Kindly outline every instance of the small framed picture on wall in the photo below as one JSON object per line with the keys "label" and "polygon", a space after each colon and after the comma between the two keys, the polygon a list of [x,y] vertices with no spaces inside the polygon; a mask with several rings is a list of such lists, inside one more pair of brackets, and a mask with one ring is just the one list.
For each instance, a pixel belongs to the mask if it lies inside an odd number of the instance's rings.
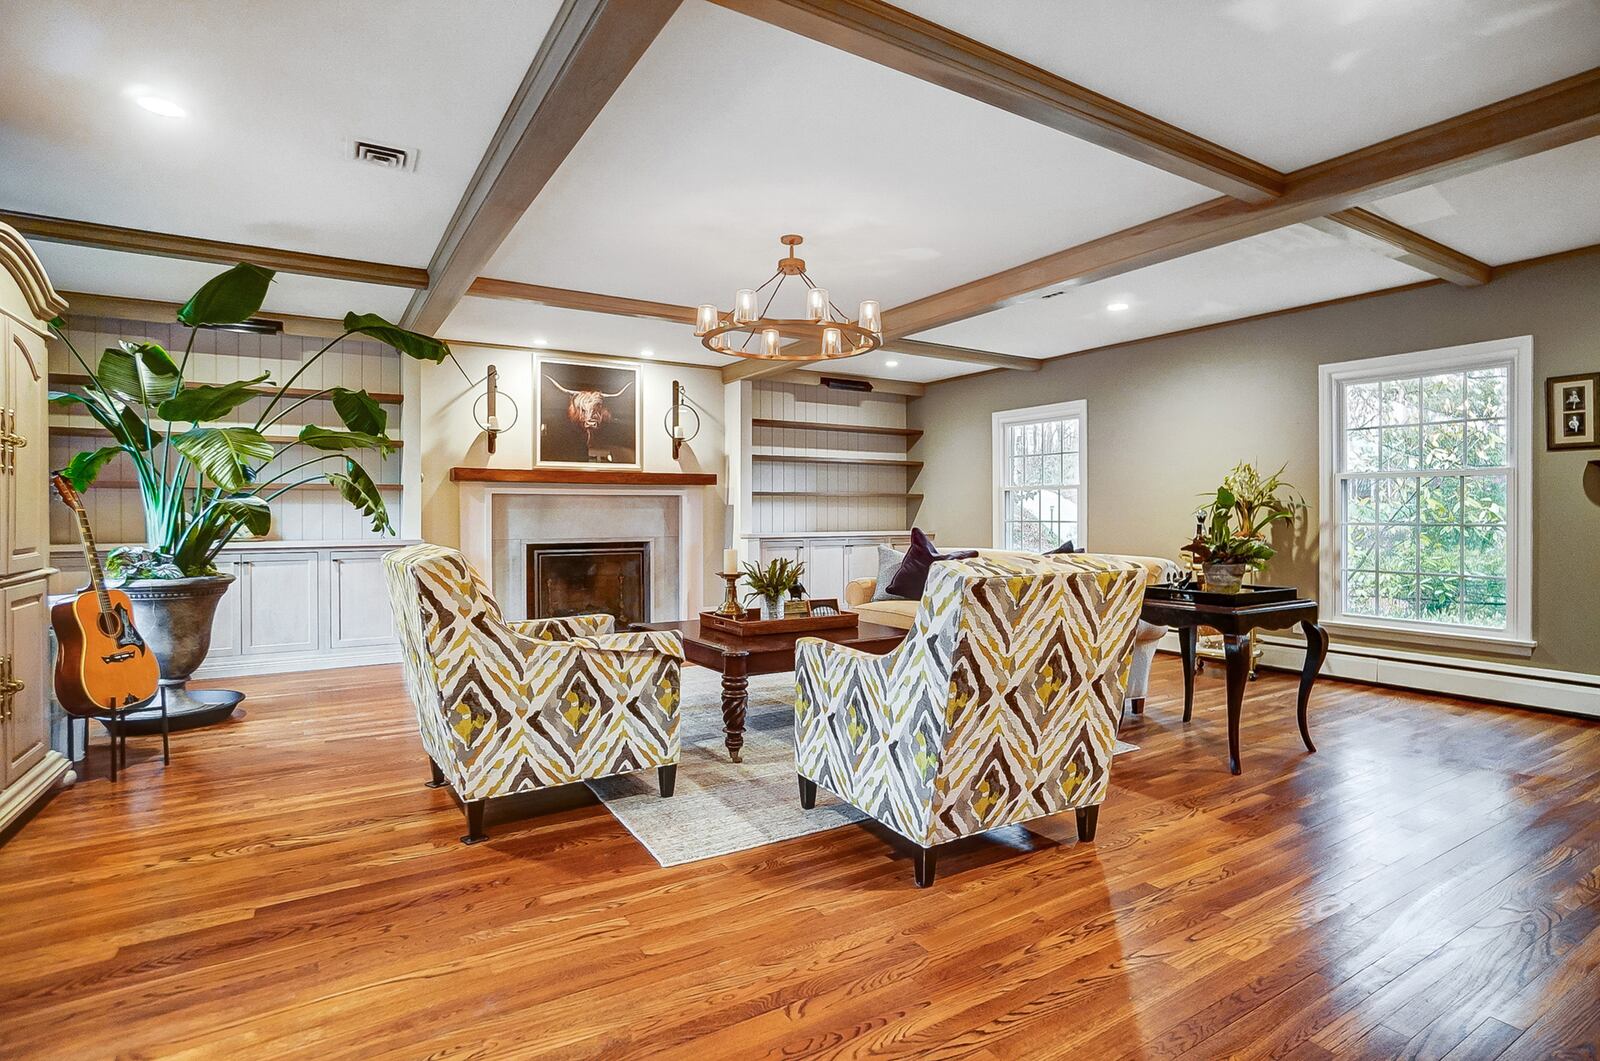
{"label": "small framed picture on wall", "polygon": [[1572,448],[1600,448],[1600,438],[1597,434],[1596,415],[1596,400],[1600,390],[1600,372],[1547,378],[1547,422],[1548,426],[1547,449],[1554,450]]}
{"label": "small framed picture on wall", "polygon": [[640,367],[540,358],[537,368],[537,406],[539,417],[535,438],[535,462],[539,465],[639,468],[642,460]]}

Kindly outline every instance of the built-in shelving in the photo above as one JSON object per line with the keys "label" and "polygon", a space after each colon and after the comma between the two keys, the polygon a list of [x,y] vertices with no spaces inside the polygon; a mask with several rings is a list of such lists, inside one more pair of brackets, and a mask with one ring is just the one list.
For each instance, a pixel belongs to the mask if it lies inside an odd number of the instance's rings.
{"label": "built-in shelving", "polygon": [[[67,424],[52,420],[50,426],[51,436],[74,437],[111,437],[111,431],[99,425],[87,425]],[[269,428],[261,432],[267,441],[277,443],[291,443],[299,441],[298,431],[275,431]],[[206,427],[253,427],[247,423],[230,424],[208,423]],[[392,448],[401,448],[404,444],[402,440],[391,438],[389,443]]]}
{"label": "built-in shelving", "polygon": [[[86,387],[90,385],[90,377],[80,373],[52,373],[49,378],[52,386],[73,386]],[[290,387],[283,392],[286,398],[295,399],[325,396],[327,388]],[[399,392],[368,391],[369,396],[381,405],[403,405],[403,397]],[[278,393],[278,387],[260,385],[246,388],[259,395],[272,395]],[[222,386],[222,384],[191,380],[185,382],[185,389],[193,389],[205,386]]]}
{"label": "built-in shelving", "polygon": [[752,454],[752,460],[757,462],[831,465],[836,464],[857,465],[871,467],[889,467],[921,470],[923,462],[910,460],[844,456],[832,457],[809,455],[791,455],[767,453]]}
{"label": "built-in shelving", "polygon": [[835,491],[809,491],[778,490],[774,491],[752,491],[754,497],[832,498],[894,498],[917,502],[922,501],[923,495],[919,493],[908,493],[901,491],[868,492],[854,491],[839,492]]}
{"label": "built-in shelving", "polygon": [[765,418],[754,418],[751,422],[753,427],[787,430],[808,430],[902,437],[913,443],[922,436],[923,430],[900,427],[871,426],[858,424],[826,423]]}

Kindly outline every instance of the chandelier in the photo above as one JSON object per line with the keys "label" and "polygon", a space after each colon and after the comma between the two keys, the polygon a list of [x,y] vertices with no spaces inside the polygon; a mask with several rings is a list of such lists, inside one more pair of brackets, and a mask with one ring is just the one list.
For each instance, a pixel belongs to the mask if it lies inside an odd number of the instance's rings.
{"label": "chandelier", "polygon": [[[741,357],[785,361],[817,361],[856,356],[879,348],[883,344],[880,305],[874,300],[861,301],[857,319],[850,322],[830,299],[827,290],[815,284],[807,274],[804,261],[795,255],[794,248],[803,242],[801,235],[789,234],[779,239],[787,249],[774,274],[758,288],[737,291],[732,312],[722,313],[712,304],[702,304],[697,308],[695,333],[709,351]],[[792,318],[767,315],[786,279],[797,275],[805,286],[804,301],[805,317]],[[760,296],[770,285],[772,289],[758,311]]]}

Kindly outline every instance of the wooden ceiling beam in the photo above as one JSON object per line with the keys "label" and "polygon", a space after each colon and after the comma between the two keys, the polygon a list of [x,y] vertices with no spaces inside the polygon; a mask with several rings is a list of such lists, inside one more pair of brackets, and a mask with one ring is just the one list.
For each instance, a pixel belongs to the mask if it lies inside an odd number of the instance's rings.
{"label": "wooden ceiling beam", "polygon": [[1488,283],[1494,274],[1491,266],[1391,221],[1367,209],[1356,207],[1329,214],[1327,220],[1385,243],[1399,251],[1395,259],[1421,271],[1462,286],[1476,286]]}
{"label": "wooden ceiling beam", "polygon": [[1600,67],[1292,173],[1283,197],[1256,205],[1222,197],[1008,269],[885,312],[885,335],[892,337],[911,335],[1013,304],[1047,288],[1101,280],[1287,226],[1337,213],[1381,197],[1421,187],[1600,134]]}
{"label": "wooden ceiling beam", "polygon": [[551,307],[665,321],[693,325],[696,320],[696,310],[690,307],[623,297],[565,289],[485,277],[473,281],[465,294],[474,297],[531,302]]}
{"label": "wooden ceiling beam", "polygon": [[977,364],[1017,371],[1034,372],[1040,369],[1041,362],[1037,359],[945,344],[901,338],[887,341],[882,345],[885,351],[954,362]]}
{"label": "wooden ceiling beam", "polygon": [[429,265],[429,284],[414,296],[402,320],[407,327],[430,333],[438,330],[678,7],[682,0],[565,0],[475,173]]}
{"label": "wooden ceiling beam", "polygon": [[0,219],[30,238],[50,242],[186,260],[231,265],[243,261],[285,273],[407,288],[423,288],[429,277],[424,269],[164,233],[19,212],[0,211]]}
{"label": "wooden ceiling beam", "polygon": [[880,0],[712,0],[719,5],[969,97],[1177,175],[1243,201],[1257,203],[1277,198],[1284,191],[1284,175],[1252,160],[1072,82]]}

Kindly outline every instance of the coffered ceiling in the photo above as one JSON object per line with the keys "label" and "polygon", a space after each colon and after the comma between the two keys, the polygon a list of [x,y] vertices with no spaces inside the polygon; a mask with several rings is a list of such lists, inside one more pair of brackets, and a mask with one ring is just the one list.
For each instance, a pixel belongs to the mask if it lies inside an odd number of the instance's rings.
{"label": "coffered ceiling", "polygon": [[[825,369],[925,383],[984,371],[983,350],[1008,370],[1083,349],[1420,282],[1493,283],[1491,267],[1600,242],[1600,98],[1600,6],[1590,0],[1234,0],[1182,5],[1136,0],[965,2],[961,0],[635,0],[484,0],[464,12],[421,0],[331,5],[294,0],[252,8],[65,0],[8,12],[0,56],[0,212],[95,223],[75,227],[18,217],[62,290],[179,302],[231,255],[281,259],[268,311],[316,317],[356,309],[433,322],[446,338],[723,366],[726,379],[765,369],[706,351],[682,322],[687,308],[767,279],[786,231],[806,235],[801,254],[841,306],[879,298],[892,335],[959,349],[887,349]],[[408,149],[415,166],[396,172],[349,159],[355,139]],[[142,93],[173,101],[185,116],[161,117],[133,104]],[[461,296],[474,276],[504,281],[489,297]],[[1431,125],[1402,144],[1323,163]]]}

